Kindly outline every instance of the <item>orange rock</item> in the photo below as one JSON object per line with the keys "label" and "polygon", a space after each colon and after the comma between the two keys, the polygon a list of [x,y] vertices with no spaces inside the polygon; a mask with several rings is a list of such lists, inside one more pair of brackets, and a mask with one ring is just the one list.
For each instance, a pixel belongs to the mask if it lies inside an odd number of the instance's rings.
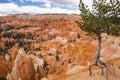
{"label": "orange rock", "polygon": [[14,61],[18,53],[18,44],[16,44],[16,45],[12,47],[12,56],[11,54],[12,58],[12,63],[14,63]]}
{"label": "orange rock", "polygon": [[7,75],[7,73],[11,72],[12,66],[12,64],[10,63],[11,62],[5,61],[3,56],[0,56],[0,77],[4,77],[2,76],[6,77]]}
{"label": "orange rock", "polygon": [[23,63],[20,67],[19,70],[18,75],[20,79],[21,77],[21,80],[35,80],[35,71],[34,67],[33,60],[30,56],[25,56]]}

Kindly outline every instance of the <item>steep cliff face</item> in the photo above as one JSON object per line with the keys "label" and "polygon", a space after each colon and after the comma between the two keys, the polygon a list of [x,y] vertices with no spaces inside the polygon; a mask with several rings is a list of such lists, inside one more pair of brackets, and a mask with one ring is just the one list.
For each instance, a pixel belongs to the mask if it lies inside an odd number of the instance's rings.
{"label": "steep cliff face", "polygon": [[[14,54],[15,52],[16,51],[12,50],[14,45],[18,43],[18,47],[20,47],[24,48],[27,54],[33,54],[37,56],[38,57],[43,57],[47,64],[48,71],[47,73],[52,75],[65,74],[67,71],[76,66],[82,66],[86,67],[90,64],[89,63],[93,62],[96,55],[97,47],[97,39],[95,38],[89,37],[84,34],[86,33],[82,31],[75,22],[75,20],[79,20],[81,18],[77,15],[67,15],[63,14],[57,15],[32,15],[27,14],[23,15],[10,15],[3,17],[0,18],[0,54]],[[120,58],[120,37],[110,36],[109,36],[106,34],[102,34],[102,42],[101,59],[105,61],[113,60],[116,59]]]}

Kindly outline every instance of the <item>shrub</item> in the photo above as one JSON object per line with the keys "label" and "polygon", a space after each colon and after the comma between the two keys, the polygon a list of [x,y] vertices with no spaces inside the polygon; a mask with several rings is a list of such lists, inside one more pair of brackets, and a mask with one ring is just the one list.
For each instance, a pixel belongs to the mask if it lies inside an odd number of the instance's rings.
{"label": "shrub", "polygon": [[4,77],[0,77],[0,80],[8,80]]}

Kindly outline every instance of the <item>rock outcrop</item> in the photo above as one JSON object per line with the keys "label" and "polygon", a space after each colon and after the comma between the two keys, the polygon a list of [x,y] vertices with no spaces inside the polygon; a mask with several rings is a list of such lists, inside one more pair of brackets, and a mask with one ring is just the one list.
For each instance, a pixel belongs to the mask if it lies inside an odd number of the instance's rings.
{"label": "rock outcrop", "polygon": [[43,64],[44,66],[44,60],[43,59],[39,59],[39,58],[33,55],[27,55],[23,48],[20,48],[18,51],[18,53],[14,61],[14,63],[11,73],[8,73],[7,78],[7,80],[39,80],[45,77],[46,77],[46,73]]}
{"label": "rock outcrop", "polygon": [[[1,72],[0,73],[10,73],[8,74],[12,77],[11,75],[15,76],[20,77],[23,79],[28,79],[31,76],[36,80],[46,77],[46,74],[51,75],[53,79],[56,75],[66,74],[67,71],[71,71],[70,73],[74,71],[74,66],[81,66],[88,67],[89,64],[94,61],[97,51],[97,43],[98,41],[96,37],[92,38],[85,35],[86,33],[81,30],[78,26],[75,21],[80,19],[79,15],[75,15],[71,14],[71,15],[62,14],[56,15],[58,14],[50,15],[49,14],[43,15],[36,15],[24,14],[18,15],[20,14],[16,15],[10,15],[3,17],[0,18],[0,53],[3,54],[7,54],[5,57],[8,62],[11,60],[9,60],[12,56],[12,65],[13,63],[12,69],[12,73],[11,70],[10,70],[3,72],[2,72],[3,66],[3,64],[0,64],[2,68],[0,68]],[[102,41],[101,56],[101,60],[106,61],[114,60],[115,59],[120,58],[120,37],[118,36],[110,36],[106,34],[102,34]],[[21,47],[25,49],[25,51],[21,49],[19,50],[20,49],[16,46],[13,45],[19,44],[19,47]],[[29,75],[29,77],[24,78],[25,76],[26,75],[22,75],[22,71],[25,71],[27,77]],[[24,55],[20,57],[20,50],[23,51]],[[43,64],[46,60],[47,65]],[[75,68],[75,69],[79,70],[79,67]],[[13,70],[19,67],[17,70]],[[10,52],[11,56],[8,55]],[[3,62],[4,63],[5,62],[1,60],[1,62]],[[30,74],[27,72],[30,71]],[[16,73],[18,74],[16,76],[15,72]],[[28,65],[32,65],[31,67]],[[42,55],[42,58],[38,58],[41,57]],[[25,69],[28,68],[30,69]]]}

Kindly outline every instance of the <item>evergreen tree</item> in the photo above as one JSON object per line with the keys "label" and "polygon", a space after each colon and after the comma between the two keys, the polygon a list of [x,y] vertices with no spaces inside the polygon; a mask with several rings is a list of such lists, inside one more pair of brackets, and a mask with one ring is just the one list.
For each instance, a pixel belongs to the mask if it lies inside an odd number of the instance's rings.
{"label": "evergreen tree", "polygon": [[98,40],[98,49],[97,54],[95,60],[95,62],[89,65],[89,67],[90,75],[94,74],[93,73],[91,69],[92,66],[100,66],[97,64],[100,64],[104,66],[106,71],[106,78],[108,78],[108,72],[109,68],[107,64],[101,60],[100,61],[101,41],[101,34],[103,33],[107,33],[109,35],[115,35],[119,36],[120,34],[120,4],[119,0],[111,0],[108,2],[105,0],[93,0],[92,10],[91,10],[86,6],[85,5],[83,1],[81,0],[80,0],[79,7],[80,12],[80,16],[82,19],[83,20],[76,21],[79,26],[83,31],[87,32],[88,35],[93,36],[97,36]]}

